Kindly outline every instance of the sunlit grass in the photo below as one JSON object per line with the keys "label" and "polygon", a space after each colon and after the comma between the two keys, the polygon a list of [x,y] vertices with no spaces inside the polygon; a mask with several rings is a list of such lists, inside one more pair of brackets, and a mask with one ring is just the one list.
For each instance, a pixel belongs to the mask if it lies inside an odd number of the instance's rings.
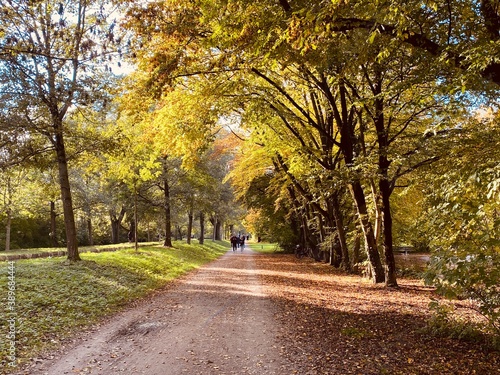
{"label": "sunlit grass", "polygon": [[278,244],[274,243],[267,243],[261,242],[257,243],[253,242],[247,242],[247,244],[251,249],[251,250],[262,253],[272,253],[282,251]]}
{"label": "sunlit grass", "polygon": [[[62,251],[66,251],[66,247],[49,247],[47,248],[37,248],[21,249],[17,249],[6,251],[0,251],[0,260],[6,256],[15,255],[34,254],[41,253],[48,253]],[[118,250],[130,248],[134,248],[135,244],[126,242],[128,243],[113,244],[94,246],[79,246],[79,252],[82,253],[95,251],[114,250]],[[139,243],[139,247],[154,246],[160,244],[159,242],[150,242],[146,243]]]}
{"label": "sunlit grass", "polygon": [[[207,241],[205,245],[174,242],[174,248],[166,248],[159,246],[142,247],[137,251],[130,249],[98,253],[81,253],[82,261],[75,263],[67,263],[64,257],[14,261],[13,263],[0,262],[0,293],[2,304],[0,315],[5,318],[0,321],[0,333],[4,338],[10,332],[6,318],[16,317],[16,356],[19,363],[25,362],[45,349],[56,346],[60,341],[77,330],[96,322],[106,315],[115,312],[128,303],[147,294],[153,290],[163,286],[173,279],[218,257],[229,249],[229,243],[224,241]],[[13,264],[15,269],[15,308],[12,312],[7,308],[8,274],[9,264]],[[4,339],[0,343],[0,373],[8,373],[8,343]]]}

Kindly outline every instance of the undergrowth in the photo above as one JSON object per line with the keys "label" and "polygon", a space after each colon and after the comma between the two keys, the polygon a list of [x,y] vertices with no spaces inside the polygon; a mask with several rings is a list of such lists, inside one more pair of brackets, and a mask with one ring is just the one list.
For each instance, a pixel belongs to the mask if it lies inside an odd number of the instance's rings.
{"label": "undergrowth", "polygon": [[497,331],[491,329],[490,325],[484,322],[472,321],[457,314],[454,305],[450,303],[434,300],[430,303],[429,307],[432,313],[430,318],[427,323],[426,331],[434,336],[451,338],[463,341],[467,341],[481,344],[486,347],[493,350],[500,351],[500,337]]}

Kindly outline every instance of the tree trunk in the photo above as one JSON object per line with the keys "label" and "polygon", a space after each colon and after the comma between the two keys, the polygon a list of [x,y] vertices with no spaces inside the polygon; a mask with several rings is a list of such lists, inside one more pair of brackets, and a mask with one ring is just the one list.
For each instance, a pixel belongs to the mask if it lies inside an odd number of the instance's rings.
{"label": "tree trunk", "polygon": [[334,241],[332,245],[331,251],[332,255],[331,256],[330,263],[333,267],[338,268],[341,266],[342,262],[342,253],[340,244],[338,236],[336,234]]}
{"label": "tree trunk", "polygon": [[375,104],[376,110],[374,120],[375,127],[377,131],[378,151],[379,183],[379,187],[382,200],[383,245],[386,264],[386,286],[397,287],[395,261],[393,252],[392,223],[392,217],[390,207],[390,200],[391,190],[388,177],[390,162],[388,158],[389,146],[389,136],[388,131],[385,126],[384,107],[384,103],[380,94],[382,93],[382,67],[375,65],[375,70],[376,82],[374,86],[374,95],[376,95]]}
{"label": "tree trunk", "polygon": [[389,199],[390,193],[389,181],[382,179],[380,181],[380,188],[382,195],[383,232],[384,239],[383,243],[385,256],[386,270],[386,286],[391,287],[397,287],[396,271],[396,267],[393,249],[392,224],[392,218]]}
{"label": "tree trunk", "polygon": [[382,230],[382,211],[380,207],[380,196],[381,195],[377,194],[375,183],[371,178],[370,183],[370,185],[372,193],[372,197],[374,204],[375,214],[374,235],[376,243],[379,244],[380,234]]}
{"label": "tree trunk", "polygon": [[318,243],[319,243],[318,239],[313,230],[308,226],[314,216],[314,212],[312,212],[311,205],[306,205],[305,210],[305,227],[307,235],[306,242],[311,250],[312,256],[315,261],[319,261],[321,260]]}
{"label": "tree trunk", "polygon": [[217,226],[216,235],[216,239],[220,241],[222,240],[222,231],[223,225],[222,221],[218,221]]}
{"label": "tree trunk", "polygon": [[163,183],[164,197],[165,225],[165,240],[163,246],[168,247],[173,247],[172,242],[171,216],[171,210],[170,193],[168,179],[167,157],[165,157],[163,164]]}
{"label": "tree trunk", "polygon": [[128,233],[128,239],[129,243],[135,243],[136,239],[136,224],[134,220],[130,222],[130,225]]}
{"label": "tree trunk", "polygon": [[[286,187],[292,203],[295,213],[294,217],[296,220],[292,219],[292,228],[295,228],[294,233],[296,233],[298,238],[297,237],[297,242],[299,242],[294,245],[299,245],[304,249],[306,244],[305,241],[305,233],[303,229],[303,216],[301,213],[302,209],[300,204],[295,193],[293,186]],[[295,251],[295,247],[293,250]]]}
{"label": "tree trunk", "polygon": [[175,236],[176,240],[177,240],[181,241],[183,236],[182,235],[181,226],[177,225],[175,227],[176,231],[175,229]]}
{"label": "tree trunk", "polygon": [[92,216],[92,209],[91,204],[87,201],[84,209],[86,217],[86,222],[88,241],[88,245],[93,246],[94,245],[93,241],[93,237]]}
{"label": "tree trunk", "polygon": [[203,245],[204,244],[204,240],[205,222],[205,216],[203,212],[200,212],[199,216],[200,224],[200,232],[199,243]]}
{"label": "tree trunk", "polygon": [[214,217],[213,222],[213,239],[214,241],[218,240],[222,240],[222,234],[221,236],[222,226],[222,222],[216,217]]}
{"label": "tree trunk", "polygon": [[308,233],[307,220],[304,210],[305,212],[304,208],[300,208],[299,210],[300,214],[299,215],[301,222],[301,226],[300,237],[301,235],[300,244],[301,248],[306,249],[309,247],[307,239],[308,237]]}
{"label": "tree trunk", "polygon": [[138,206],[138,201],[137,196],[138,196],[137,192],[137,188],[138,187],[134,186],[134,217],[133,224],[134,232],[133,230],[134,238],[134,245],[135,251],[138,251],[138,209],[137,204]]}
{"label": "tree trunk", "polygon": [[368,257],[372,270],[372,278],[375,283],[381,283],[385,281],[385,276],[378,251],[371,222],[370,222],[363,190],[359,181],[355,181],[349,186],[356,205],[359,218],[365,241],[365,244]]}
{"label": "tree trunk", "polygon": [[11,234],[11,225],[12,215],[11,213],[12,211],[10,207],[8,207],[7,210],[6,232],[5,249],[5,251],[9,251],[10,250]]}
{"label": "tree trunk", "polygon": [[[393,251],[392,218],[390,203],[391,188],[388,179],[388,170],[390,163],[386,156],[386,152],[380,149],[379,154],[379,166],[380,174],[379,187],[382,198],[382,206],[381,210],[382,212],[383,234],[383,245],[385,257],[385,278],[386,286],[391,287],[397,287],[396,269],[395,260]],[[383,146],[386,151],[386,142],[382,142],[379,147]]]}
{"label": "tree trunk", "polygon": [[191,244],[191,240],[193,224],[193,211],[191,208],[190,211],[188,214],[188,219],[187,238],[187,244]]}
{"label": "tree trunk", "polygon": [[349,257],[349,253],[346,238],[346,234],[344,228],[343,216],[341,211],[340,204],[337,193],[334,193],[332,197],[333,214],[337,231],[340,248],[342,257],[341,266],[344,270],[349,271],[351,268]]}
{"label": "tree trunk", "polygon": [[361,234],[359,233],[359,229],[357,229],[356,232],[357,232],[355,236],[353,248],[353,258],[352,260],[353,264],[357,264],[359,262],[360,258],[361,238]]}
{"label": "tree trunk", "polygon": [[56,225],[56,221],[57,215],[55,211],[55,203],[54,201],[50,201],[50,222],[51,230],[50,235],[53,248],[54,247],[59,247],[58,241],[57,238],[57,234],[56,229],[57,231]]}
{"label": "tree trunk", "polygon": [[118,218],[110,209],[111,231],[111,241],[114,245],[119,243],[119,239],[120,229],[121,223],[124,217],[126,212],[125,207],[122,206],[121,210],[118,216]]}
{"label": "tree trunk", "polygon": [[118,244],[119,242],[119,234],[120,222],[116,220],[112,219],[111,220],[111,242],[114,244]]}
{"label": "tree trunk", "polygon": [[61,192],[61,196],[63,208],[66,235],[67,253],[67,259],[72,262],[79,261],[80,259],[78,248],[76,227],[74,215],[71,191],[70,186],[68,168],[64,142],[62,131],[62,120],[56,123],[55,147],[56,151],[59,173],[59,181]]}
{"label": "tree trunk", "polygon": [[93,240],[93,234],[92,221],[90,217],[90,215],[87,219],[87,226],[89,242],[89,245],[92,246],[94,245]]}
{"label": "tree trunk", "polygon": [[11,246],[11,232],[12,210],[12,188],[11,179],[8,175],[7,177],[7,181],[6,202],[6,213],[7,217],[6,224],[6,234],[5,247],[5,251],[9,251]]}

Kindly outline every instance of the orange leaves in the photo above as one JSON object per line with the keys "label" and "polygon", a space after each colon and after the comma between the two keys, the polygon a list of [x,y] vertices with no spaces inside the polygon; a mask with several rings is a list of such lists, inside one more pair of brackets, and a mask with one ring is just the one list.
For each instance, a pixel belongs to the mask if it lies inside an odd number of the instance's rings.
{"label": "orange leaves", "polygon": [[298,261],[291,255],[269,255],[256,258],[259,276],[264,280],[266,293],[270,294],[279,307],[278,314],[282,323],[283,353],[298,373],[331,374],[450,374],[467,374],[478,373],[489,374],[497,373],[500,366],[500,353],[486,353],[478,344],[429,336],[424,330],[429,312],[428,304],[432,292],[418,281],[400,280],[400,288],[395,290],[373,286],[359,277],[342,274],[325,264],[303,259]]}

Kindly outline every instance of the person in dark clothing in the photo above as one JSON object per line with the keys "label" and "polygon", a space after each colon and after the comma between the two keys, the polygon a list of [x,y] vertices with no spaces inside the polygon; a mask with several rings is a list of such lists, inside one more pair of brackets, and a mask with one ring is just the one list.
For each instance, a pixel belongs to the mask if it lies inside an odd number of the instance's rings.
{"label": "person in dark clothing", "polygon": [[239,241],[239,238],[234,235],[230,237],[230,241],[232,246],[232,250],[235,251],[236,251]]}

